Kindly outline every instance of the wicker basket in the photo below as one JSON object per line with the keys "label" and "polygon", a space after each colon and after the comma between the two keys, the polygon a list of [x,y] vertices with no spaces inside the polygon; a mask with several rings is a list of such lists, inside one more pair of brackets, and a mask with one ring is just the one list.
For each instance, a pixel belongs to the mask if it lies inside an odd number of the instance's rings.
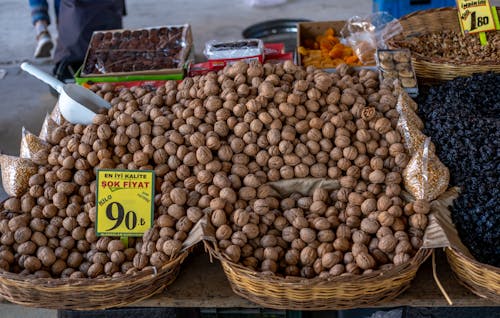
{"label": "wicker basket", "polygon": [[[325,278],[319,276],[309,279],[298,277],[290,277],[284,278],[252,270],[242,265],[233,262],[220,251],[215,238],[215,230],[211,222],[211,216],[209,212],[204,229],[204,244],[210,255],[220,260],[226,276],[234,292],[239,295],[264,307],[277,309],[300,310],[328,310],[352,308],[372,305],[395,298],[408,288],[419,267],[432,253],[432,249],[421,248],[410,261],[387,270],[377,270],[369,274],[340,276]],[[329,190],[340,189],[340,183],[334,179],[310,178],[299,178],[267,183],[271,186],[273,192],[269,192],[268,196],[287,196],[294,192],[298,192],[304,195],[310,194],[316,188],[321,188]]]}
{"label": "wicker basket", "polygon": [[216,243],[205,241],[205,245],[211,255],[220,260],[226,276],[229,281],[233,291],[238,295],[256,303],[261,306],[275,309],[300,310],[329,310],[346,309],[372,305],[393,299],[399,295],[410,286],[410,282],[414,278],[419,267],[432,253],[432,249],[420,249],[410,262],[396,266],[388,271],[376,271],[370,274],[353,276],[342,276],[329,279],[322,279],[318,277],[311,279],[306,279],[297,277],[285,278],[271,276],[251,270],[239,264],[232,262],[220,253]]}
{"label": "wicker basket", "polygon": [[21,275],[8,272],[0,271],[0,296],[11,302],[25,306],[53,309],[90,310],[96,310],[129,305],[147,298],[162,291],[175,280],[180,270],[180,266],[189,253],[185,251],[158,270],[150,269],[128,276],[116,278],[78,279],[47,279],[41,278],[31,279]]}
{"label": "wicker basket", "polygon": [[[25,306],[41,308],[64,310],[97,310],[125,306],[148,298],[155,294],[163,291],[166,287],[174,282],[180,271],[183,262],[202,238],[201,222],[198,222],[193,228],[185,242],[185,247],[176,257],[170,260],[160,268],[154,268],[150,267],[134,274],[120,277],[92,278],[32,278],[0,269],[0,296],[13,303]],[[0,202],[0,211],[3,211],[3,202]]]}
{"label": "wicker basket", "polygon": [[481,263],[463,253],[458,249],[451,247],[446,247],[446,256],[453,272],[460,283],[475,294],[481,297],[490,299],[497,303],[500,303],[500,268]]}
{"label": "wicker basket", "polygon": [[[475,73],[479,73],[491,71],[496,72],[500,72],[500,63],[491,62],[480,64],[473,64],[469,63],[457,64],[436,59],[419,54],[412,53],[412,61],[418,78],[422,80],[435,81],[443,81],[450,80],[459,76],[469,76]],[[403,28],[403,35],[406,39],[411,40],[412,36],[421,35],[425,33],[435,32],[445,30],[461,32],[456,8],[451,7],[417,11],[402,17],[399,20]],[[393,49],[400,48],[400,45],[396,44],[393,38],[388,41],[388,46]],[[500,8],[496,9],[500,12]]]}
{"label": "wicker basket", "polygon": [[429,222],[430,224],[426,232],[426,236],[423,241],[432,241],[433,245],[428,246],[433,248],[445,247],[448,262],[458,281],[468,289],[477,295],[491,300],[500,304],[500,268],[478,262],[463,243],[460,238],[451,217],[451,212],[449,208],[458,194],[458,187],[453,190],[446,193],[452,195],[444,196],[437,202],[432,202],[433,213],[434,212]]}

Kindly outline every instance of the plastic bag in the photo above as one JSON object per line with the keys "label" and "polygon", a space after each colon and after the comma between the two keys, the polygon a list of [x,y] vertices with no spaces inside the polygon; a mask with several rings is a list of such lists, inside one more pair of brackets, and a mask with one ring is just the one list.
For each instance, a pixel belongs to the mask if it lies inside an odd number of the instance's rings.
{"label": "plastic bag", "polygon": [[50,137],[51,136],[53,131],[59,126],[56,121],[54,121],[49,113],[48,112],[42,125],[42,126],[41,130],[38,137],[44,140],[49,141]]}
{"label": "plastic bag", "polygon": [[34,154],[42,150],[50,150],[50,145],[44,140],[30,132],[22,126],[22,135],[20,149],[20,158],[32,159]]}
{"label": "plastic bag", "polygon": [[402,32],[402,27],[398,20],[386,12],[377,12],[364,17],[354,16],[350,18],[340,32],[342,36],[345,40],[353,49],[361,62],[366,65],[376,65],[376,52],[377,48],[383,49],[387,49],[387,40]]}
{"label": "plastic bag", "polygon": [[[427,137],[422,131],[423,123],[416,113],[412,109],[407,98],[405,98],[405,92],[401,92],[398,98],[398,102],[396,108],[399,114],[399,118],[397,124],[397,128],[403,138],[404,144],[410,155],[413,155],[420,150]],[[435,146],[431,141],[429,147],[435,153]],[[408,96],[410,100],[412,99]]]}
{"label": "plastic bag", "polygon": [[407,166],[403,171],[403,177],[406,190],[417,199],[431,201],[435,199],[440,195],[445,192],[448,187],[449,179],[450,177],[448,168],[441,162],[435,152],[430,149],[430,138],[426,138],[423,144],[418,151],[413,154]]}
{"label": "plastic bag", "polygon": [[410,124],[415,126],[419,130],[421,130],[425,127],[422,121],[416,113],[417,107],[417,103],[410,97],[406,91],[401,90],[397,102],[396,109],[401,116],[403,114]]}
{"label": "plastic bag", "polygon": [[63,116],[60,110],[59,105],[57,102],[50,114],[51,119],[53,119],[56,123],[57,125],[61,125],[67,122],[67,121]]}
{"label": "plastic bag", "polygon": [[231,59],[235,59],[252,58],[259,59],[262,63],[264,55],[264,45],[262,39],[245,39],[247,40],[224,41],[210,41],[205,44],[204,54],[208,60]]}
{"label": "plastic bag", "polygon": [[0,155],[0,165],[2,173],[2,181],[5,192],[10,196],[14,196],[18,197],[24,194],[28,190],[30,177],[37,173],[38,169],[37,165],[29,159],[5,155]]}

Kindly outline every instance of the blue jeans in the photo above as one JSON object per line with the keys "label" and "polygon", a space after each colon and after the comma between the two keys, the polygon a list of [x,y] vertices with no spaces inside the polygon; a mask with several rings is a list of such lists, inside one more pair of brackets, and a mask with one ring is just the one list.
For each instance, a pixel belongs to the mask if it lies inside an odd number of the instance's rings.
{"label": "blue jeans", "polygon": [[[33,25],[39,20],[43,20],[47,22],[47,24],[50,24],[49,7],[48,2],[45,0],[29,0],[29,4],[31,12],[31,16]],[[60,2],[60,0],[54,0],[54,7],[56,19],[58,18]]]}

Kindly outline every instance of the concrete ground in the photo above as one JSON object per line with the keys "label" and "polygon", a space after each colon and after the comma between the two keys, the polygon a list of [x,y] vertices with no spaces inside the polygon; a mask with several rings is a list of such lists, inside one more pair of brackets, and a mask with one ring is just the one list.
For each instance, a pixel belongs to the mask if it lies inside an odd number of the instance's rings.
{"label": "concrete ground", "polygon": [[[250,25],[272,19],[299,18],[321,21],[334,20],[344,20],[354,15],[364,15],[371,12],[372,4],[370,0],[333,1],[329,0],[291,0],[280,6],[264,8],[249,7],[246,0],[229,1],[219,0],[174,0],[166,1],[144,0],[126,0],[128,15],[123,19],[125,28],[136,28],[189,23],[192,29],[197,57],[201,57],[205,42],[214,39],[220,40],[241,39],[241,32]],[[30,61],[49,73],[52,68],[50,59],[34,60],[32,56],[35,46],[35,35],[30,20],[28,1],[16,0],[0,0],[0,152],[12,155],[18,155],[21,136],[21,130],[23,126],[30,131],[37,134],[41,127],[45,115],[56,104],[56,98],[50,94],[47,85],[20,70],[19,65],[24,61]],[[53,310],[42,310],[12,305],[0,304],[0,318],[35,317],[42,318],[57,317],[57,312]],[[53,24],[49,29],[54,37],[58,35]],[[7,196],[0,187],[0,201]]]}

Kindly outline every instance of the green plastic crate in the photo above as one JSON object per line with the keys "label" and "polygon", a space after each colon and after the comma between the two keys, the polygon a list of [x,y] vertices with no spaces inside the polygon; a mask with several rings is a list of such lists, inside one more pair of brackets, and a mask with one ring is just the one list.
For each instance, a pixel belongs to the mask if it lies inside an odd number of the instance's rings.
{"label": "green plastic crate", "polygon": [[178,80],[182,80],[184,77],[184,73],[168,74],[137,75],[115,76],[84,77],[80,77],[81,68],[75,73],[75,81],[77,85],[86,86],[91,85],[97,83],[113,83],[136,82],[146,82],[157,81]]}

